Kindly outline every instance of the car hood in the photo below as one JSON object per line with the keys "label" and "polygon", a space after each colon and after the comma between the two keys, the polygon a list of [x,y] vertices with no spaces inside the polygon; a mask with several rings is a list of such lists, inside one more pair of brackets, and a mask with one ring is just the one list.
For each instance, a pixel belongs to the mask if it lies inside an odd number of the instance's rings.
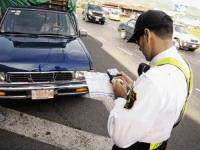
{"label": "car hood", "polygon": [[90,10],[94,13],[102,14],[103,16],[104,12],[102,11],[100,11],[92,9]]}
{"label": "car hood", "polygon": [[196,41],[196,43],[199,43],[199,39],[197,38],[193,35],[189,33],[182,33],[176,32],[175,31],[174,36],[179,38],[181,40],[189,42]]}
{"label": "car hood", "polygon": [[8,72],[15,71],[57,71],[80,70],[91,70],[90,58],[87,51],[85,47],[79,38],[74,38],[73,40],[69,39],[59,38],[37,38],[23,37],[9,36],[3,37],[5,36],[0,36],[0,53],[1,51],[0,60],[0,71],[4,70],[4,71]]}

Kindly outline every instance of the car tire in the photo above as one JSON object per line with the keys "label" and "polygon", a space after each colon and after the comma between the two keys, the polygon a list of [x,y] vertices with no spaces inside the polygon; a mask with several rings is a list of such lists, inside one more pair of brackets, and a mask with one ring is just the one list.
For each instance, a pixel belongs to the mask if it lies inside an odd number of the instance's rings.
{"label": "car tire", "polygon": [[189,51],[195,51],[197,49],[195,48],[189,48]]}
{"label": "car tire", "polygon": [[175,39],[174,41],[174,45],[177,49],[178,51],[181,47],[180,46],[180,40],[179,39]]}
{"label": "car tire", "polygon": [[100,22],[102,26],[103,25],[105,24],[105,21],[102,21]]}
{"label": "car tire", "polygon": [[120,30],[120,37],[123,39],[127,38],[126,37],[126,31],[124,30]]}

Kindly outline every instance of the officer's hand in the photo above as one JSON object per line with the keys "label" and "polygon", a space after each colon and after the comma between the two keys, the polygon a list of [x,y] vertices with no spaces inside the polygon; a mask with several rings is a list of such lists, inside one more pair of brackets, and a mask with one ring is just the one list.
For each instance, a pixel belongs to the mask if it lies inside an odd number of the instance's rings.
{"label": "officer's hand", "polygon": [[123,72],[120,72],[121,76],[121,79],[124,80],[122,81],[128,84],[128,86],[132,87],[130,86],[132,86],[134,82],[128,75]]}
{"label": "officer's hand", "polygon": [[115,97],[121,97],[126,98],[127,97],[126,88],[125,90],[126,85],[124,85],[123,81],[120,79],[115,79],[115,77],[112,81],[113,88],[115,95]]}

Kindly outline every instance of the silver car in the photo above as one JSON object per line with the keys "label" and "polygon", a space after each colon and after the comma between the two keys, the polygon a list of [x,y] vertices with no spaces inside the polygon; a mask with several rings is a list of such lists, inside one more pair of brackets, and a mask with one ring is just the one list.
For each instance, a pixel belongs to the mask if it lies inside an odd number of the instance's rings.
{"label": "silver car", "polygon": [[186,26],[185,26],[181,24],[174,24],[174,28],[173,39],[174,44],[177,48],[178,49],[184,49],[192,51],[194,51],[199,48],[200,43],[199,39],[195,37],[195,36],[188,32]]}

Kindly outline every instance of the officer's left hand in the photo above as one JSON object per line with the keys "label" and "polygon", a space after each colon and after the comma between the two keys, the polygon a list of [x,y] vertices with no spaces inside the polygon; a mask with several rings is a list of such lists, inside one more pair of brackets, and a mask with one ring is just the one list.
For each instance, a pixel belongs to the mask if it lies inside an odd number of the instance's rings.
{"label": "officer's left hand", "polygon": [[114,79],[116,78],[112,79],[112,83],[114,92],[116,97],[120,97],[125,98],[127,97],[126,88],[125,90],[126,85],[124,85],[123,81],[120,79]]}

